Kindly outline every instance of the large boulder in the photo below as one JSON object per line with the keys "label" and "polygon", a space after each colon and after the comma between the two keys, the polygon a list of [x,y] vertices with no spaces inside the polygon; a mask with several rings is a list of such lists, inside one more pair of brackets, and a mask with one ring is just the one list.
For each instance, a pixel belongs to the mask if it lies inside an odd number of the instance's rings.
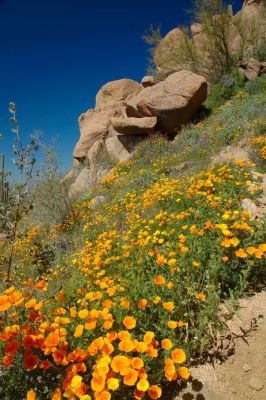
{"label": "large boulder", "polygon": [[95,142],[101,140],[110,133],[111,123],[111,118],[117,116],[122,116],[122,108],[119,104],[116,106],[110,107],[103,110],[91,109],[86,112],[79,117],[80,137],[78,142],[75,147],[73,154],[74,158],[81,160],[87,157],[88,152]]}
{"label": "large boulder", "polygon": [[186,36],[183,30],[179,28],[175,28],[168,33],[160,42],[158,46],[156,47],[154,55],[154,62],[158,70],[158,71],[162,71],[167,74],[182,68],[183,70],[184,66],[178,64],[176,55],[179,54],[181,48],[184,42]]}
{"label": "large boulder", "polygon": [[163,81],[151,87],[145,88],[140,92],[129,97],[126,101],[126,112],[129,117],[135,117],[139,118],[156,116],[158,120],[158,126],[161,131],[172,135],[177,133],[181,126],[190,120],[196,113],[207,96],[207,80],[203,77],[188,71],[183,70],[175,73],[169,76]]}
{"label": "large boulder", "polygon": [[96,109],[90,109],[79,117],[80,138],[75,147],[73,155],[75,159],[80,160],[87,158],[87,153],[94,143],[108,136],[116,135],[117,133],[113,129],[110,118],[122,116],[124,112],[124,107],[123,103],[128,96],[141,90],[143,87],[135,81],[130,79],[122,79],[110,82],[102,86],[102,87],[96,96]]}
{"label": "large boulder", "polygon": [[124,78],[126,79],[122,79],[109,82],[102,86],[102,87],[96,96],[96,109],[101,109],[117,103],[122,102],[130,95],[142,89],[142,86],[134,80],[128,79]]}
{"label": "large boulder", "polygon": [[246,59],[253,57],[260,57],[265,50],[266,42],[266,4],[264,0],[249,0],[244,2],[243,7],[236,15],[232,17],[232,22],[238,32],[232,38],[232,48],[236,50],[240,55],[242,52],[242,59]]}
{"label": "large boulder", "polygon": [[111,119],[112,126],[113,126],[115,130],[121,134],[127,135],[132,134],[146,134],[153,131],[157,123],[157,118],[155,117],[145,117],[141,118],[127,117],[115,117]]}
{"label": "large boulder", "polygon": [[70,187],[69,192],[69,197],[76,197],[82,193],[86,192],[89,188],[91,183],[91,178],[90,169],[86,167],[84,168],[83,168],[74,182]]}
{"label": "large boulder", "polygon": [[260,62],[254,59],[249,59],[246,67],[245,74],[245,75],[248,80],[252,80],[256,78],[260,75],[261,65],[260,67]]}

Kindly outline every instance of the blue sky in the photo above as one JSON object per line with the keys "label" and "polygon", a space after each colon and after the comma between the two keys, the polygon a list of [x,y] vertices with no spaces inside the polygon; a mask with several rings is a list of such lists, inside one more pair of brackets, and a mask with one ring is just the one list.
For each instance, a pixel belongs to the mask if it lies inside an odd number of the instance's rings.
{"label": "blue sky", "polygon": [[[17,104],[18,116],[23,135],[26,136],[36,130],[42,131],[44,140],[48,143],[57,138],[59,156],[65,170],[71,167],[73,148],[79,137],[77,118],[81,113],[94,106],[96,93],[105,82],[126,77],[139,81],[145,74],[148,63],[148,54],[147,47],[141,37],[150,25],[156,26],[160,25],[163,34],[178,25],[186,23],[187,19],[184,10],[189,7],[190,1],[168,0],[157,2],[149,0],[136,0],[132,2],[119,0],[106,1],[72,0],[0,0],[0,132],[7,134],[7,140],[0,142],[0,151],[11,157],[11,138],[8,109],[9,101],[13,100]],[[240,8],[241,0],[235,0],[235,11]]]}

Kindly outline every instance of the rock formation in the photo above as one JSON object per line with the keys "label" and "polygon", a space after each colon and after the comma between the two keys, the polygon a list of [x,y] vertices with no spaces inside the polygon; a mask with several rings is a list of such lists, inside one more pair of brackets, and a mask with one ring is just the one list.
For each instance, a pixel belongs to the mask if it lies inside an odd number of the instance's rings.
{"label": "rock formation", "polygon": [[166,134],[172,137],[176,135],[183,125],[192,119],[207,96],[207,80],[199,75],[184,70],[171,75],[164,81],[156,83],[150,77],[146,77],[141,84],[129,79],[123,79],[107,83],[100,90],[96,96],[96,104],[95,109],[90,109],[79,117],[80,138],[74,149],[74,169],[66,176],[65,181],[74,181],[70,188],[70,195],[74,196],[94,185],[107,174],[114,162],[127,160],[138,143],[149,135],[159,132]]}
{"label": "rock formation", "polygon": [[[212,63],[213,59],[210,49],[212,45],[205,28],[201,23],[193,23],[190,28],[190,35],[187,35],[181,28],[175,28],[168,33],[160,42],[155,50],[153,60],[156,67],[159,78],[167,76],[170,73],[184,69],[197,71],[207,77],[209,70],[213,67]],[[257,58],[258,54],[265,52],[266,42],[266,13],[265,0],[247,0],[243,2],[243,7],[236,15],[224,14],[223,18],[226,25],[226,30],[228,45],[228,50],[232,59],[246,61],[250,58]],[[214,27],[216,23],[218,28],[223,25],[217,22],[220,17],[217,14],[214,18]]]}
{"label": "rock formation", "polygon": [[[208,39],[203,24],[196,23],[191,26],[191,37],[187,36],[184,30],[176,28],[169,32],[161,41],[155,51],[154,60],[158,71],[164,79],[158,82],[151,76],[145,76],[140,83],[130,79],[122,79],[110,82],[102,86],[96,96],[96,104],[94,109],[90,109],[79,117],[80,138],[74,149],[74,169],[64,178],[68,182],[72,182],[69,195],[74,196],[97,184],[103,177],[107,175],[113,163],[127,160],[138,143],[147,137],[158,132],[174,137],[185,123],[192,119],[207,96],[207,79],[202,77],[208,69],[208,63],[212,59],[206,43]],[[266,20],[264,16],[265,9],[263,0],[245,0],[242,9],[234,16],[230,13],[222,15],[228,25],[229,43],[229,49],[235,56],[242,51],[241,61],[236,65],[246,80],[250,80],[266,72],[266,65],[251,57],[254,52],[254,41],[256,41],[256,46],[262,46],[266,44]],[[188,41],[191,50],[200,58],[199,75],[191,71],[192,65],[178,56],[182,51],[182,46]],[[257,34],[256,40],[249,41],[248,33]],[[214,21],[219,22],[222,16],[214,15]]]}

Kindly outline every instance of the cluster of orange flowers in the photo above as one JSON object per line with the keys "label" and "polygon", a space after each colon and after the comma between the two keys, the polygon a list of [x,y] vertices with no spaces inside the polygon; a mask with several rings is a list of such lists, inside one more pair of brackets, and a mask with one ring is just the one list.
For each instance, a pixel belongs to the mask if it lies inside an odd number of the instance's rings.
{"label": "cluster of orange flowers", "polygon": [[[58,267],[57,274],[51,273],[34,282],[31,278],[22,284],[19,290],[11,286],[0,295],[0,308],[3,324],[0,336],[0,345],[2,353],[2,366],[6,371],[23,367],[25,373],[33,378],[28,381],[27,400],[42,399],[60,400],[64,398],[87,400],[104,400],[125,398],[146,399],[159,399],[163,394],[163,384],[181,379],[188,380],[190,375],[187,364],[194,353],[190,346],[197,340],[195,333],[200,312],[207,305],[213,291],[218,292],[223,284],[220,269],[230,277],[232,271],[239,274],[249,260],[260,263],[266,251],[266,244],[256,242],[257,222],[250,219],[249,213],[239,210],[239,202],[244,194],[254,195],[259,188],[248,168],[241,164],[216,166],[190,179],[187,186],[184,180],[163,178],[136,193],[134,189],[126,194],[119,193],[106,207],[106,215],[102,216],[85,207],[79,206],[79,217],[84,223],[84,245],[68,265],[68,272],[74,274],[78,272],[80,281],[77,291],[71,297],[62,287],[57,293],[52,292],[56,280],[66,272]],[[124,171],[131,166],[130,162],[115,167],[113,174],[105,180],[105,186],[112,185],[122,188],[127,178]],[[209,270],[213,263],[212,252],[216,255],[217,282],[211,281]],[[123,226],[120,218],[113,219],[113,212],[123,204]],[[45,383],[48,388],[46,393],[41,391]]]}

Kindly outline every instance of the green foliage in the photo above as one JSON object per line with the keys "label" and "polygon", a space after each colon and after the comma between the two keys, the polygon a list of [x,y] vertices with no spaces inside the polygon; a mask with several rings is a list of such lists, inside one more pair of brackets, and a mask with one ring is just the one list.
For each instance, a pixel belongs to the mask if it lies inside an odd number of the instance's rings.
{"label": "green foliage", "polygon": [[[19,173],[19,181],[15,183],[8,197],[8,201],[0,203],[0,214],[7,238],[10,244],[10,252],[6,259],[7,279],[10,280],[14,248],[14,243],[17,237],[19,223],[28,213],[32,207],[32,203],[28,196],[29,190],[29,186],[33,176],[33,170],[36,162],[35,153],[38,151],[39,147],[33,139],[26,144],[24,144],[21,136],[18,122],[16,116],[16,107],[14,102],[10,102],[9,107],[9,111],[11,115],[10,121],[13,125],[12,132],[14,136],[13,155],[14,155],[13,162]],[[2,170],[2,177],[3,175],[3,168]],[[2,134],[2,139],[4,138]]]}
{"label": "green foliage", "polygon": [[241,89],[244,87],[244,80],[240,73],[236,70],[232,70],[232,72],[221,77],[220,82],[212,86],[209,94],[204,104],[209,110],[213,110],[223,104],[225,101],[229,99]]}
{"label": "green foliage", "polygon": [[248,93],[248,94],[255,95],[261,93],[266,92],[266,75],[264,74],[256,79],[249,81],[245,86],[244,91]]}
{"label": "green foliage", "polygon": [[32,203],[32,209],[28,217],[29,220],[36,224],[46,224],[51,226],[55,224],[61,224],[64,220],[72,215],[73,211],[71,203],[68,197],[68,189],[67,185],[64,181],[56,155],[54,151],[45,145],[41,145],[44,150],[45,159],[39,171],[41,171],[32,183],[31,191]]}
{"label": "green foliage", "polygon": [[0,203],[6,203],[8,202],[9,192],[9,187],[8,183],[6,179],[5,166],[5,158],[3,154],[1,155],[0,153],[0,169],[1,167],[0,174]]}

